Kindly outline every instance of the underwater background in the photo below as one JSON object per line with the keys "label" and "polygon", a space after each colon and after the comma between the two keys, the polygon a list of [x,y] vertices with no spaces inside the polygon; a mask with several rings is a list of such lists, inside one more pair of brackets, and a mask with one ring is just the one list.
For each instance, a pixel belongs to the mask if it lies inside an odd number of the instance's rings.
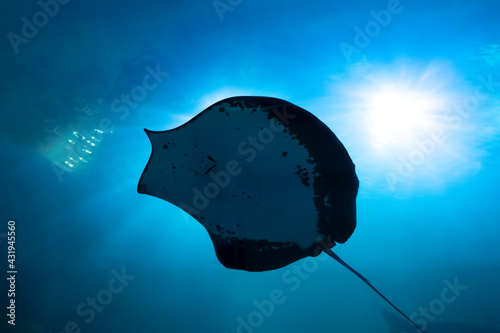
{"label": "underwater background", "polygon": [[1,172],[0,233],[1,282],[0,286],[1,332],[218,332],[222,333],[309,332],[417,332],[411,325],[396,329],[392,315],[397,313],[359,279],[325,254],[313,259],[305,259],[278,270],[258,273],[226,269],[219,263],[207,232],[199,223],[178,208],[162,200],[136,193],[138,181],[152,150],[143,128],[159,131],[175,128],[222,98],[244,95],[269,96],[284,99],[309,111],[325,122],[344,144],[356,166],[360,187],[357,203],[358,225],[350,240],[332,249],[362,274],[403,311],[425,327],[439,322],[454,321],[485,324],[500,331],[500,224],[499,191],[500,78],[499,1],[293,1],[271,0],[123,1],[33,0],[16,2],[9,0],[1,2],[0,123]]}

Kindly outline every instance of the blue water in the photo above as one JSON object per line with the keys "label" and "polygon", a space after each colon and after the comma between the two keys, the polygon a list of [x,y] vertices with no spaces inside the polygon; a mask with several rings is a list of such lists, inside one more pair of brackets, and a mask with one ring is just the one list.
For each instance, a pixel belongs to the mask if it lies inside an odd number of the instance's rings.
{"label": "blue water", "polygon": [[[27,1],[20,4],[5,0],[1,5],[1,104],[0,121],[1,167],[0,236],[2,279],[0,286],[1,332],[256,332],[391,332],[383,312],[395,312],[359,279],[323,253],[318,259],[306,259],[278,270],[258,273],[225,269],[217,260],[209,236],[200,224],[169,202],[136,193],[137,182],[151,153],[150,143],[142,129],[167,130],[182,124],[211,104],[223,98],[240,95],[270,96],[285,99],[312,112],[332,129],[350,152],[360,180],[357,229],[350,239],[333,250],[366,277],[395,304],[423,325],[456,320],[500,326],[500,258],[498,248],[500,213],[498,206],[500,110],[500,48],[498,20],[499,1],[383,1],[317,2],[240,0],[200,1]],[[7,237],[9,221],[15,221],[15,297],[8,296]],[[83,138],[95,137],[80,155],[67,155]],[[10,301],[15,298],[15,326],[7,323]]]}

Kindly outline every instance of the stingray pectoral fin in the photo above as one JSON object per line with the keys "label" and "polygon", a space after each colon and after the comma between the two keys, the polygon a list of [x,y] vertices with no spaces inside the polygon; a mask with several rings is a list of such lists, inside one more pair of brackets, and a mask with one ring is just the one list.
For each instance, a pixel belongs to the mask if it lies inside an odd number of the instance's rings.
{"label": "stingray pectoral fin", "polygon": [[325,248],[322,250],[326,253],[345,267],[356,275],[380,296],[397,311],[413,325],[420,331],[424,333],[426,332],[422,329],[414,322],[404,313],[399,309],[390,301],[379,291],[362,275],[350,266],[345,262],[329,248]]}

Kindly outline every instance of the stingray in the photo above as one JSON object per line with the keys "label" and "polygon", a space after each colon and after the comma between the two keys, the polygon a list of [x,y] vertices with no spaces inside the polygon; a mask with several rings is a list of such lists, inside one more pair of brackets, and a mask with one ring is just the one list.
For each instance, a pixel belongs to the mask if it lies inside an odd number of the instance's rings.
{"label": "stingray", "polygon": [[363,276],[338,257],[331,249],[338,243],[345,243],[356,229],[356,200],[359,184],[354,165],[346,149],[333,132],[313,114],[289,102],[276,98],[243,96],[224,99],[212,105],[181,126],[168,131],[145,131],[151,142],[152,153],[138,184],[138,192],[158,197],[179,207],[203,225],[212,240],[217,258],[227,268],[251,271],[266,271],[280,268],[308,256],[316,256],[325,252],[355,274],[409,321],[423,332],[415,323],[384,296]]}

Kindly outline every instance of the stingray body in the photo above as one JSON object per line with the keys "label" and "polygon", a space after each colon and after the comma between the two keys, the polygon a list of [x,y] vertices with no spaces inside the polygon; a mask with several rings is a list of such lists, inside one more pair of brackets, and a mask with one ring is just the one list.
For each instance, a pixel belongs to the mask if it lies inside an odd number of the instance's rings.
{"label": "stingray body", "polygon": [[262,271],[280,268],[306,256],[317,255],[322,251],[315,251],[319,244],[343,243],[352,235],[356,225],[356,209],[355,205],[358,183],[353,164],[345,148],[332,131],[316,117],[307,111],[283,100],[259,97],[237,97],[220,101],[199,114],[187,123],[175,129],[162,132],[147,131],[153,148],[151,157],[139,183],[139,191],[161,198],[185,210],[206,228],[214,244],[219,261],[226,267],[251,271]]}
{"label": "stingray body", "polygon": [[265,271],[280,268],[307,256],[318,256],[323,250],[353,272],[391,304],[388,300],[361,275],[336,256],[330,249],[336,244],[346,242],[356,228],[356,198],[359,184],[354,165],[344,146],[330,129],[311,113],[289,102],[275,98],[242,96],[222,100],[209,107],[185,124],[172,130],[156,132],[145,130],[152,144],[152,154],[138,184],[138,192],[161,198],[183,209],[205,227],[213,242],[217,257],[225,267],[250,271]]}

